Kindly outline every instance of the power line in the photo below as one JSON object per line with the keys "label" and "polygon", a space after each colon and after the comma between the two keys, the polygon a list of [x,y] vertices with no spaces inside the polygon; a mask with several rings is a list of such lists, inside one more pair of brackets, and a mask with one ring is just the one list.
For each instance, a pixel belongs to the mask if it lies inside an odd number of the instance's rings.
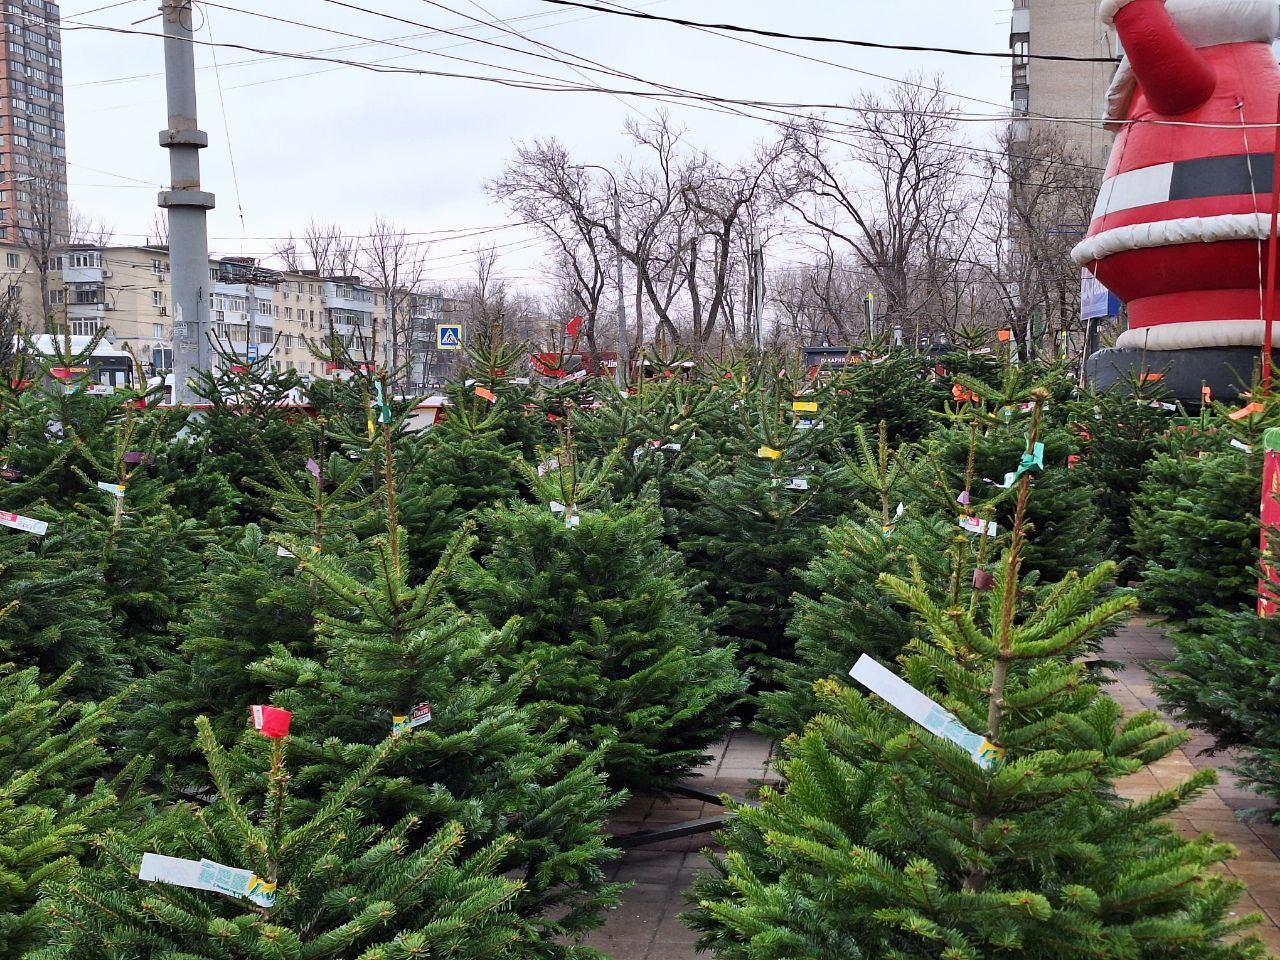
{"label": "power line", "polygon": [[1119,58],[1090,58],[1065,55],[1035,54],[1018,54],[1011,52],[993,52],[954,48],[882,43],[844,38],[792,34],[733,24],[703,22],[623,10],[570,0],[542,0],[547,3],[607,13],[619,16],[666,23],[699,29],[706,29],[763,36],[771,38],[895,51],[936,53],[959,56],[1004,59],[1027,59],[1060,62],[1097,63],[1119,63]]}

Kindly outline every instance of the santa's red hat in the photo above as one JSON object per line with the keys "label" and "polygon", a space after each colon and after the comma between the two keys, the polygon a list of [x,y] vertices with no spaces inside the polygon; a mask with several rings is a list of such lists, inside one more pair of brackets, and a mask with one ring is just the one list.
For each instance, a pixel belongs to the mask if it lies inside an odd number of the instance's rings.
{"label": "santa's red hat", "polygon": [[[1163,0],[1163,5],[1176,28],[1176,34],[1190,49],[1201,49],[1231,43],[1254,42],[1270,42],[1280,36],[1280,5],[1274,0]],[[1127,116],[1139,87],[1127,49],[1107,95],[1106,118],[1110,129],[1116,129]],[[1158,23],[1152,23],[1142,34],[1160,49],[1160,56],[1170,76],[1181,74],[1185,77],[1186,62],[1167,57],[1169,38]],[[1114,27],[1118,16],[1140,0],[1102,0],[1099,13],[1101,21]],[[1147,45],[1130,38],[1128,46],[1145,50]],[[1141,5],[1162,0],[1142,0]],[[1159,69],[1160,64],[1151,64],[1151,69]]]}

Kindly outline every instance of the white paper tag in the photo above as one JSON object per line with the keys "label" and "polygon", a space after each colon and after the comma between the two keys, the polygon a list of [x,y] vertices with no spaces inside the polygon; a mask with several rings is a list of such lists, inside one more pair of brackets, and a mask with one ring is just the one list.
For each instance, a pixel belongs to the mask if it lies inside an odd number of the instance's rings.
{"label": "white paper tag", "polygon": [[786,484],[786,489],[796,491],[806,491],[810,490],[808,478],[797,477],[789,480]]}
{"label": "white paper tag", "polygon": [[521,386],[531,386],[531,379],[527,377],[518,377],[516,378],[512,378],[510,382],[514,385]]}
{"label": "white paper tag", "polygon": [[97,488],[119,498],[124,498],[127,489],[125,485],[102,482],[97,482]]}
{"label": "white paper tag", "polygon": [[1234,439],[1230,441],[1230,446],[1246,453],[1252,453],[1252,447],[1238,440]]}
{"label": "white paper tag", "polygon": [[949,741],[968,752],[974,762],[988,769],[999,759],[1003,759],[1003,750],[989,743],[983,736],[971,732],[952,714],[869,656],[863,655],[849,674],[852,678],[929,732]]}
{"label": "white paper tag", "polygon": [[1152,409],[1156,409],[1171,412],[1176,412],[1177,406],[1171,403],[1156,401],[1152,401],[1149,405]]}
{"label": "white paper tag", "polygon": [[801,430],[825,430],[825,421],[801,420],[796,423],[796,429]]}
{"label": "white paper tag", "polygon": [[582,369],[564,378],[567,381],[577,381],[585,378],[588,374],[587,369]]}
{"label": "white paper tag", "polygon": [[101,384],[92,384],[85,389],[87,394],[93,396],[110,396],[115,394],[115,387],[111,385]]}
{"label": "white paper tag", "polygon": [[295,558],[295,555],[285,547],[279,546],[277,549],[277,556],[288,558]]}
{"label": "white paper tag", "polygon": [[12,513],[0,511],[0,526],[6,527],[40,536],[44,536],[49,528],[47,522],[41,521]]}
{"label": "white paper tag", "polygon": [[566,506],[558,501],[552,500],[549,505],[550,511],[554,514],[561,514],[565,513],[567,509]]}
{"label": "white paper tag", "polygon": [[565,525],[567,529],[578,528],[580,525],[580,515],[574,515],[566,518]]}
{"label": "white paper tag", "polygon": [[537,475],[541,477],[554,470],[559,469],[560,463],[558,459],[553,458],[544,462],[537,467]]}
{"label": "white paper tag", "polygon": [[906,511],[906,507],[905,503],[900,502],[895,513],[895,519],[901,519],[904,515]]}
{"label": "white paper tag", "polygon": [[993,521],[987,521],[977,517],[967,517],[959,520],[959,525],[968,532],[980,535],[985,534],[991,537],[998,537],[998,525]]}
{"label": "white paper tag", "polygon": [[158,882],[241,897],[250,900],[259,906],[268,907],[274,905],[276,886],[260,879],[250,871],[234,868],[205,859],[198,861],[145,853],[139,871],[139,879],[148,882]]}
{"label": "white paper tag", "polygon": [[661,450],[671,452],[682,452],[682,444],[676,443],[667,443],[660,447]]}

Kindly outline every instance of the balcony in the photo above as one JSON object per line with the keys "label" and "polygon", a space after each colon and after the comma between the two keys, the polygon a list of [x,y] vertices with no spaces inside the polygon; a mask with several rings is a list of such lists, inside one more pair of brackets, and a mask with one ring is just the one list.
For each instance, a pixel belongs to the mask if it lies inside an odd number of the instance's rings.
{"label": "balcony", "polygon": [[100,286],[108,279],[112,277],[111,271],[101,266],[69,266],[63,268],[62,275],[63,280],[67,285],[88,284]]}

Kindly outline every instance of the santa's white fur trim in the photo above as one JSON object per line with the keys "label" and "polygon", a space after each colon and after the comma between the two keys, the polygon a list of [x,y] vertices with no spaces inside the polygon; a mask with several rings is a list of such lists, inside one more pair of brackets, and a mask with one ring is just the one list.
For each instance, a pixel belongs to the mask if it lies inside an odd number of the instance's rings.
{"label": "santa's white fur trim", "polygon": [[1220,320],[1173,323],[1127,330],[1116,339],[1117,348],[1159,351],[1223,347],[1249,347],[1260,348],[1265,335],[1264,321],[1256,320]]}
{"label": "santa's white fur trim", "polygon": [[1118,12],[1134,0],[1102,0],[1099,12],[1100,19],[1107,25],[1112,25]]}
{"label": "santa's white fur trim", "polygon": [[1211,217],[1164,220],[1114,228],[1085,239],[1072,250],[1072,258],[1078,265],[1083,266],[1116,254],[1137,250],[1186,244],[1207,243],[1236,240],[1264,240],[1270,236],[1270,214],[1230,214]]}

